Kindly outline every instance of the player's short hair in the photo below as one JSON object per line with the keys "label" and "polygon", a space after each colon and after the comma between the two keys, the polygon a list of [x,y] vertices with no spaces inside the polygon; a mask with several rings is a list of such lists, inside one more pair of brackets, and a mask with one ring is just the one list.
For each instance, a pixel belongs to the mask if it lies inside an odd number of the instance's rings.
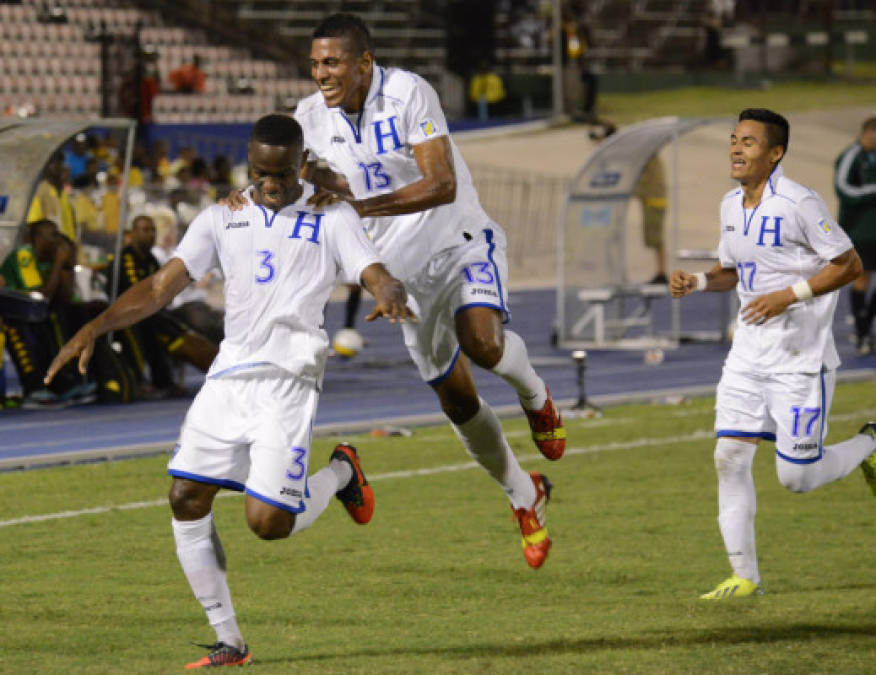
{"label": "player's short hair", "polygon": [[785,117],[768,109],[760,108],[749,108],[743,110],[739,115],[738,121],[750,120],[762,123],[766,126],[767,141],[770,147],[781,146],[783,149],[783,154],[779,161],[782,159],[787,152],[789,140],[789,123]]}
{"label": "player's short hair", "polygon": [[352,13],[335,13],[323,19],[313,32],[312,39],[329,38],[347,38],[359,55],[367,51],[373,53],[373,45],[370,33],[362,19]]}
{"label": "player's short hair", "polygon": [[270,114],[260,118],[254,125],[251,135],[251,140],[267,145],[293,147],[303,147],[303,132],[297,121],[288,115],[278,114]]}
{"label": "player's short hair", "polygon": [[862,133],[868,131],[872,130],[876,130],[876,115],[865,120],[862,124],[861,131]]}

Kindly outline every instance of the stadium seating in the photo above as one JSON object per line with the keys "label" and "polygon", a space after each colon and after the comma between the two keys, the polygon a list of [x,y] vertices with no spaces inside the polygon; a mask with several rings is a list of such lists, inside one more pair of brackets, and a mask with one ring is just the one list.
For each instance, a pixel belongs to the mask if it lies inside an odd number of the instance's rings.
{"label": "stadium seating", "polygon": [[[160,77],[166,90],[170,70],[199,54],[207,76],[207,93],[183,97],[162,92],[154,102],[155,121],[169,123],[251,121],[254,116],[286,105],[290,98],[295,100],[316,90],[309,79],[294,77],[292,65],[252,57],[248,50],[235,46],[209,44],[202,30],[171,25],[156,11],[142,9],[109,0],[65,0],[59,3],[67,22],[46,21],[44,4],[35,0],[26,0],[18,5],[0,3],[0,54],[4,67],[0,77],[0,108],[8,114],[16,114],[22,106],[32,106],[39,116],[80,119],[99,117],[101,112],[100,46],[94,38],[97,27],[102,25],[113,37],[132,37],[139,26],[141,44],[157,52]],[[256,95],[248,97],[234,94],[236,84],[244,78]],[[123,73],[113,72],[109,91],[118,91]]]}

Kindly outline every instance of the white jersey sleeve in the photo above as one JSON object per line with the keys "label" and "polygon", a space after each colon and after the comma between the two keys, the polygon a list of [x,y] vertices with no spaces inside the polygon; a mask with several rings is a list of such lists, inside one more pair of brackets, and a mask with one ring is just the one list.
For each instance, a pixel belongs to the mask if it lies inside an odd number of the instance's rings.
{"label": "white jersey sleeve", "polygon": [[416,84],[411,89],[409,100],[404,108],[404,122],[408,143],[413,146],[450,134],[448,127],[437,93],[431,85],[419,76],[410,73]]}
{"label": "white jersey sleeve", "polygon": [[812,250],[822,258],[828,261],[839,256],[854,247],[852,243],[844,231],[831,216],[825,203],[817,194],[811,193],[800,201],[798,211],[798,222],[802,235]]}
{"label": "white jersey sleeve", "polygon": [[331,247],[340,272],[340,278],[343,283],[354,284],[361,284],[361,275],[365,268],[374,263],[382,262],[374,246],[369,239],[355,210],[346,203],[341,202],[332,207],[336,225],[329,230],[328,242]]}
{"label": "white jersey sleeve", "polygon": [[729,213],[730,199],[737,193],[732,191],[726,194],[722,201],[719,213],[719,219],[720,235],[717,253],[719,262],[723,268],[735,268],[737,261],[733,258],[730,248],[725,239],[725,232],[730,219]]}
{"label": "white jersey sleeve", "polygon": [[219,217],[219,209],[227,208],[216,205],[212,205],[199,213],[191,223],[173,255],[182,260],[189,274],[194,280],[198,280],[220,265],[215,229],[215,224]]}

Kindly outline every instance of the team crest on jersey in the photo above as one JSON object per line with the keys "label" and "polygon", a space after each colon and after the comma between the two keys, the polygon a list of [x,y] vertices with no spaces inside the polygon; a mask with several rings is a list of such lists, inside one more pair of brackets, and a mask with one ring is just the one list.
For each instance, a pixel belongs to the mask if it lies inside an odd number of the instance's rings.
{"label": "team crest on jersey", "polygon": [[823,218],[817,222],[818,224],[825,233],[826,234],[830,234],[832,230],[832,225],[828,219]]}
{"label": "team crest on jersey", "polygon": [[430,137],[438,132],[438,128],[436,123],[431,119],[428,118],[420,123],[420,127],[425,137]]}

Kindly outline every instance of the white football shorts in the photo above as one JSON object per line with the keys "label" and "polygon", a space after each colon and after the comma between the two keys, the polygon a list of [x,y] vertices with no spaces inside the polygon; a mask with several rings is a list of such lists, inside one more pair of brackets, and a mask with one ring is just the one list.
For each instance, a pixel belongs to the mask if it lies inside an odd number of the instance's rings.
{"label": "white football shorts", "polygon": [[304,497],[308,497],[307,480],[313,421],[316,413],[318,392],[313,383],[271,370],[219,378],[208,378],[194,400],[183,423],[179,440],[168,465],[168,473],[173,476],[217,485],[246,493],[264,502],[293,513],[305,511]]}
{"label": "white football shorts", "polygon": [[823,442],[828,430],[828,417],[835,387],[836,371],[825,369],[818,373],[754,374],[728,369],[725,365],[717,390],[715,428],[718,436],[762,438],[775,441],[777,456],[792,463],[810,463],[818,461],[822,457]]}
{"label": "white football shorts", "polygon": [[437,384],[449,374],[458,358],[459,346],[456,334],[455,317],[463,309],[476,306],[492,307],[500,312],[503,322],[508,322],[507,283],[508,270],[504,232],[500,229],[485,228],[479,232],[472,232],[472,238],[459,246],[441,251],[425,261],[423,270],[405,284],[408,294],[408,304],[418,317],[418,323],[408,322],[402,325],[405,344],[423,380],[430,384]]}

